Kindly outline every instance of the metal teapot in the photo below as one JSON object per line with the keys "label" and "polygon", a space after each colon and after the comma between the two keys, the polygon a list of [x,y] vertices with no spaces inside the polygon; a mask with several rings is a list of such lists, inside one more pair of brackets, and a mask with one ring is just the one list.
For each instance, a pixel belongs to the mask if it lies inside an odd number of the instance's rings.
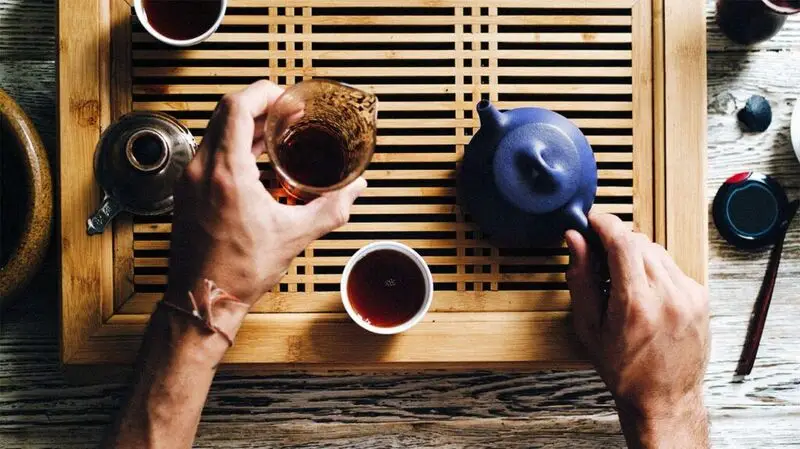
{"label": "metal teapot", "polygon": [[193,136],[185,126],[167,114],[152,112],[133,112],[123,116],[103,133],[95,151],[95,175],[105,194],[99,209],[87,220],[87,234],[92,235],[102,233],[106,226],[118,213],[125,211],[139,215],[160,215],[173,211],[173,185],[195,154],[196,145]]}
{"label": "metal teapot", "polygon": [[547,109],[528,107],[501,112],[486,99],[476,105],[481,127],[468,144],[458,178],[458,186],[461,202],[479,227],[492,241],[502,245],[521,247],[530,247],[560,242],[566,230],[573,229],[581,232],[595,248],[599,240],[589,226],[587,216],[595,197],[597,186],[597,166],[591,146],[581,131],[565,117]]}

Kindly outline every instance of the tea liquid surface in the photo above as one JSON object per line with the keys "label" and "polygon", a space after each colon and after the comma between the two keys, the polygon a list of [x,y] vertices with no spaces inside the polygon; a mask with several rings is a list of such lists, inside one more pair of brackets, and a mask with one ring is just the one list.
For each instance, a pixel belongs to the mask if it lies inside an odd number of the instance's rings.
{"label": "tea liquid surface", "polygon": [[426,297],[426,282],[424,274],[415,261],[405,254],[395,250],[386,249],[373,251],[362,258],[353,266],[347,284],[347,293],[351,304],[355,310],[364,320],[377,327],[392,327],[405,323],[415,316],[422,307]]}
{"label": "tea liquid surface", "polygon": [[277,149],[277,154],[283,168],[292,179],[307,186],[318,187],[327,187],[337,184],[346,177],[346,148],[344,139],[337,131],[321,124],[307,122],[295,125],[287,130]]}
{"label": "tea liquid surface", "polygon": [[220,0],[143,0],[142,5],[147,17],[148,21],[153,28],[165,37],[176,40],[188,40],[198,37],[210,29],[214,24],[219,16],[222,5]]}

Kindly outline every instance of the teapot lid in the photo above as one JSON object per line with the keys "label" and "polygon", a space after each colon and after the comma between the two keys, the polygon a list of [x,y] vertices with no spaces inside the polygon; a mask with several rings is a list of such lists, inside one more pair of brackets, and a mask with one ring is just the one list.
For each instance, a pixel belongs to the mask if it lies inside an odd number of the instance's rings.
{"label": "teapot lid", "polygon": [[575,142],[568,132],[575,126],[561,115],[545,109],[535,108],[526,108],[530,116],[526,118],[527,123],[510,130],[499,142],[493,163],[494,178],[498,190],[505,199],[519,209],[531,214],[545,214],[564,207],[576,196],[583,183],[581,147],[590,148],[587,142]]}

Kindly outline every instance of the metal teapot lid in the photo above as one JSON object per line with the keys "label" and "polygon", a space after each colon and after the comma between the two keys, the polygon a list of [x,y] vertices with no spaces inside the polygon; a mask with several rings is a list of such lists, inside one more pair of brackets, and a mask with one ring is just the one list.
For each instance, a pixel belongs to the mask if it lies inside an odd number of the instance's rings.
{"label": "metal teapot lid", "polygon": [[173,207],[173,185],[194,155],[196,148],[194,137],[184,125],[169,115],[155,112],[133,112],[124,116],[105,131],[97,145],[95,153],[95,177],[106,195],[101,206],[87,222],[87,231],[90,235],[102,233],[106,225],[122,210],[141,215],[158,215],[170,212]]}

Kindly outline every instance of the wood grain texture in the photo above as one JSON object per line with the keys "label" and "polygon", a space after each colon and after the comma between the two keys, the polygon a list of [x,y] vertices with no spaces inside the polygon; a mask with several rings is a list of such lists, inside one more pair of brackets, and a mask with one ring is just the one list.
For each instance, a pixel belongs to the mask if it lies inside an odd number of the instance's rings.
{"label": "wood grain texture", "polygon": [[652,101],[653,107],[653,143],[654,155],[653,159],[654,201],[654,241],[662,245],[666,245],[666,160],[665,148],[666,144],[665,131],[665,74],[662,69],[664,61],[664,2],[659,0],[652,0],[653,27],[652,32],[652,48],[653,64],[652,79],[654,90]]}
{"label": "wood grain texture", "polygon": [[655,185],[654,174],[657,166],[654,151],[653,100],[654,94],[653,72],[655,67],[660,69],[661,65],[654,61],[652,52],[654,23],[651,0],[638,0],[632,8],[633,25],[632,56],[633,89],[632,102],[634,106],[632,118],[636,125],[633,129],[633,170],[636,174],[633,180],[633,207],[637,212],[634,218],[635,229],[655,240],[655,209],[658,199],[655,193],[658,189]]}
{"label": "wood grain texture", "polygon": [[[132,80],[130,66],[132,58],[130,41],[128,37],[131,31],[131,17],[129,4],[123,1],[112,1],[110,5],[111,53],[110,90],[111,118],[115,121],[132,110],[132,101],[131,88]],[[103,320],[107,319],[133,294],[134,286],[132,281],[133,273],[133,260],[132,256],[133,236],[133,217],[127,213],[122,213],[113,221],[114,287],[114,295],[110,298],[102,298],[103,314]]]}
{"label": "wood grain texture", "polygon": [[[589,448],[624,448],[608,394],[590,370],[577,372],[417,374],[309,376],[295,373],[275,377],[221,375],[212,387],[195,448],[291,447],[334,448],[415,447],[421,448],[560,447]],[[800,236],[797,223],[789,234],[774,299],[753,375],[743,384],[730,384],[751,309],[766,263],[767,253],[743,254],[724,244],[710,223],[710,293],[712,305],[712,357],[706,381],[706,399],[712,419],[712,440],[714,448],[798,448],[800,412],[800,333],[796,330],[800,317]],[[58,362],[57,272],[34,283],[25,298],[0,317],[0,448],[93,448],[124,393],[124,383],[108,381],[84,387],[67,381]],[[782,32],[771,41],[748,50],[727,43],[710,22],[708,42],[708,176],[706,194],[709,201],[722,179],[742,169],[757,169],[777,176],[792,198],[800,196],[800,165],[794,158],[789,144],[788,117],[800,93],[796,62],[800,53],[800,20],[793,18]],[[29,53],[0,60],[0,82],[30,114],[51,151],[55,151],[55,42],[53,36],[35,42]],[[54,1],[0,0],[0,45],[28,38],[35,31],[19,24],[11,36],[7,27],[32,17],[55,19]],[[774,110],[774,124],[763,134],[741,132],[734,114],[752,93],[767,96]],[[707,0],[707,16],[713,15],[713,0]],[[49,55],[50,59],[36,61],[37,55]],[[12,10],[15,21],[6,20]]]}
{"label": "wood grain texture", "polygon": [[706,173],[706,122],[705,103],[707,87],[704,83],[697,83],[697,79],[706,79],[707,68],[704,57],[706,53],[705,28],[701,12],[704,6],[695,0],[670,0],[663,3],[664,54],[663,69],[664,73],[665,189],[666,248],[680,268],[690,276],[705,285],[707,281],[707,238],[706,203],[700,189]]}
{"label": "wood grain texture", "polygon": [[86,219],[99,204],[102,195],[95,183],[79,182],[90,177],[93,164],[94,148],[102,129],[110,123],[109,99],[103,93],[110,74],[108,63],[108,46],[100,43],[106,41],[101,34],[108,31],[101,18],[107,16],[105,2],[94,0],[76,0],[69,7],[57,9],[59,30],[87,30],[83,32],[60,33],[58,41],[59,75],[58,103],[60,202],[61,278],[61,296],[70,300],[62,302],[62,360],[69,360],[102,322],[100,298],[113,298],[112,237],[109,232],[92,238],[86,234]]}

